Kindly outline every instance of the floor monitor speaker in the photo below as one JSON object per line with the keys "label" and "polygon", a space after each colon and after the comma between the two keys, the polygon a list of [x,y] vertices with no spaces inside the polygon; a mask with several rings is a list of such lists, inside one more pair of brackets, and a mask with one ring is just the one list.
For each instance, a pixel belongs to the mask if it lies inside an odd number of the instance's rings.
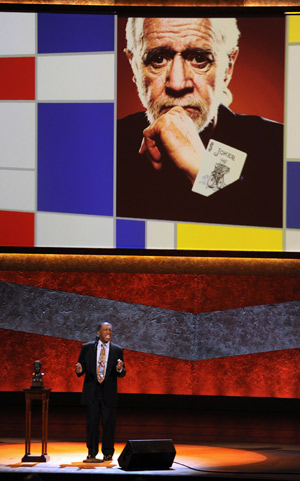
{"label": "floor monitor speaker", "polygon": [[143,440],[128,440],[126,445],[118,458],[118,462],[120,467],[126,470],[140,470],[163,469],[167,469],[171,467],[176,453],[173,441],[170,439],[147,439]]}

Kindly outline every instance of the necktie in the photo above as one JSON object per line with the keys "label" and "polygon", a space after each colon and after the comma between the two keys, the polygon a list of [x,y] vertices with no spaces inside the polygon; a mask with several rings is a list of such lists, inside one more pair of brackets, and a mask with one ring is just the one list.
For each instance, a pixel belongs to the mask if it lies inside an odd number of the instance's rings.
{"label": "necktie", "polygon": [[105,348],[103,344],[102,345],[101,350],[98,362],[97,371],[97,378],[99,383],[101,383],[104,381],[105,375]]}

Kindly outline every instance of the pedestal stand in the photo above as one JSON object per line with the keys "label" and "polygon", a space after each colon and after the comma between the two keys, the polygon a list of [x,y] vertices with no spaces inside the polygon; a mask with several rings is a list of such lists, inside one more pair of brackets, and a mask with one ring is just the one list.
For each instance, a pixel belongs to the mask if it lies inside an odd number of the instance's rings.
{"label": "pedestal stand", "polygon": [[[45,387],[37,388],[26,388],[23,390],[25,394],[26,410],[26,417],[25,440],[25,454],[23,458],[22,457],[22,462],[47,462],[50,458],[47,454],[48,423],[49,393],[50,395],[51,388],[43,388]],[[31,437],[31,400],[42,400],[42,451],[41,455],[30,455]]]}

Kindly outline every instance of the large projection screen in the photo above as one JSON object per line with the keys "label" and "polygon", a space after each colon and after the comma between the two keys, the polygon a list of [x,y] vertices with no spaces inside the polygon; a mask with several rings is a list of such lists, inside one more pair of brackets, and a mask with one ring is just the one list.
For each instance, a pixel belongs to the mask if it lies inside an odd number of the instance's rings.
{"label": "large projection screen", "polygon": [[[300,105],[299,90],[299,16],[271,9],[260,16],[239,16],[236,21],[240,31],[239,52],[235,62],[230,56],[230,80],[228,87],[232,95],[232,102],[216,95],[211,73],[220,65],[217,51],[210,53],[208,71],[198,74],[186,47],[175,47],[167,59],[170,65],[183,59],[185,72],[191,69],[190,92],[169,93],[167,85],[163,86],[166,97],[173,96],[171,106],[181,105],[189,116],[189,107],[184,103],[195,101],[207,93],[211,103],[227,102],[228,107],[216,109],[214,130],[209,127],[201,133],[201,160],[197,166],[201,175],[192,181],[183,169],[170,159],[159,136],[163,169],[155,170],[147,156],[138,153],[144,129],[148,124],[137,90],[137,82],[124,52],[126,17],[98,9],[91,13],[78,10],[54,12],[50,9],[41,11],[9,11],[0,11],[0,62],[1,66],[0,95],[0,220],[1,224],[0,245],[4,247],[49,248],[146,249],[272,252],[282,253],[300,251],[300,222],[299,207],[300,153],[298,121]],[[164,17],[155,17],[157,23],[187,22],[189,17],[176,18],[164,13]],[[200,21],[202,10],[193,8],[193,21]],[[146,85],[141,73],[140,84]],[[194,112],[201,107],[194,105]]]}

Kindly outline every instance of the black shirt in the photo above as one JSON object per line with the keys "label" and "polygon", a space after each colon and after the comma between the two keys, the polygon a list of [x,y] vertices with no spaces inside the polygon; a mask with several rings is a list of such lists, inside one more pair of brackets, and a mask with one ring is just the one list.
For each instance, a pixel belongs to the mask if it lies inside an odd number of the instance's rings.
{"label": "black shirt", "polygon": [[[247,158],[239,180],[208,197],[192,192],[190,181],[173,165],[164,163],[162,170],[156,171],[146,157],[138,154],[143,136],[143,130],[149,125],[144,112],[131,115],[118,121],[117,140],[117,216],[122,217],[179,221],[250,226],[282,227],[283,163],[283,125],[260,117],[236,114],[222,105],[219,107],[218,121],[211,138],[247,153]],[[208,139],[205,130],[200,136],[206,146]]]}

